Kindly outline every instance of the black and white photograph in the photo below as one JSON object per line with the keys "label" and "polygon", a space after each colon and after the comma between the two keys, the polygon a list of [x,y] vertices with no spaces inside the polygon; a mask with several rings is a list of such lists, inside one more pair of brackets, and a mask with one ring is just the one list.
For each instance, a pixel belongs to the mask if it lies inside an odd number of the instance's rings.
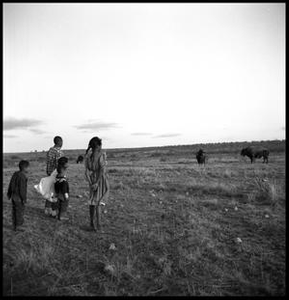
{"label": "black and white photograph", "polygon": [[286,135],[285,64],[286,2],[242,3],[219,2],[213,3],[162,2],[157,3],[53,2],[3,2],[2,7],[2,99],[3,118],[2,277],[2,296],[42,297],[79,296],[153,296],[286,297],[286,202],[285,151]]}

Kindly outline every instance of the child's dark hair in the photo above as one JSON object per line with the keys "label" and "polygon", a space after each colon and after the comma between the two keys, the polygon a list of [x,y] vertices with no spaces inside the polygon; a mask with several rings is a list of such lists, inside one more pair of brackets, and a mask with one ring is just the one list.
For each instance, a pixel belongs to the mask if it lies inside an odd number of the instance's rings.
{"label": "child's dark hair", "polygon": [[28,167],[29,166],[29,162],[26,160],[21,160],[19,163],[19,168],[21,172],[23,169]]}
{"label": "child's dark hair", "polygon": [[58,159],[57,172],[60,173],[61,173],[62,170],[68,162],[68,158],[66,157],[62,157]]}
{"label": "child's dark hair", "polygon": [[97,146],[101,146],[102,145],[102,141],[101,139],[97,137],[93,137],[89,142],[88,147],[86,151],[86,155],[88,153],[89,149],[92,149],[94,152],[94,150]]}
{"label": "child's dark hair", "polygon": [[59,136],[55,136],[53,142],[54,140],[54,143],[55,145],[62,141],[62,138]]}

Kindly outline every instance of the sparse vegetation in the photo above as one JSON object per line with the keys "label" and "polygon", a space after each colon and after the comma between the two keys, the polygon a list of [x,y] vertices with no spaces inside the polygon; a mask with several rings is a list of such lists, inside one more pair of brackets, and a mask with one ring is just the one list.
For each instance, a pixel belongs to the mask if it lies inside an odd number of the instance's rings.
{"label": "sparse vegetation", "polygon": [[20,160],[21,158],[20,157],[16,155],[12,155],[11,158],[13,160]]}
{"label": "sparse vegetation", "polygon": [[[15,234],[11,229],[11,204],[5,196],[11,175],[18,168],[10,155],[4,154],[3,187],[3,292],[6,296],[191,296],[285,296],[285,159],[284,144],[274,141],[264,143],[271,151],[268,165],[257,162],[253,165],[239,157],[239,151],[245,143],[234,143],[202,145],[211,155],[207,166],[199,168],[193,152],[200,146],[184,146],[136,149],[108,149],[108,173],[111,189],[109,201],[102,211],[105,233],[93,233],[85,230],[89,215],[87,203],[88,195],[87,184],[84,180],[84,167],[74,159],[70,161],[69,174],[71,193],[69,212],[70,220],[62,223],[44,215],[43,211],[44,203],[32,188],[45,174],[45,162],[40,158],[45,156],[43,152],[19,154],[19,156],[32,161],[25,220],[25,232]],[[77,157],[83,150],[65,151],[69,157]]]}

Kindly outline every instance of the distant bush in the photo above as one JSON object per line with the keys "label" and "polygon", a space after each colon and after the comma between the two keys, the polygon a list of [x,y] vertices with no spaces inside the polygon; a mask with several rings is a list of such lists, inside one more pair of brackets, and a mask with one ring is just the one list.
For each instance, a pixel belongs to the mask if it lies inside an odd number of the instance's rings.
{"label": "distant bush", "polygon": [[37,161],[40,162],[46,162],[46,157],[41,156],[39,157],[38,157]]}
{"label": "distant bush", "polygon": [[121,189],[119,190],[124,190],[125,188],[124,184],[121,182],[118,183],[112,186],[112,189],[118,190]]}
{"label": "distant bush", "polygon": [[107,153],[107,157],[108,159],[113,158],[115,158],[115,154],[113,153]]}
{"label": "distant bush", "polygon": [[151,154],[151,157],[159,157],[163,155],[164,154],[157,152],[155,152]]}
{"label": "distant bush", "polygon": [[176,163],[180,164],[187,164],[187,161],[181,160]]}
{"label": "distant bush", "polygon": [[9,162],[5,161],[4,160],[3,165],[4,170],[5,168],[9,168]]}
{"label": "distant bush", "polygon": [[267,148],[270,152],[285,152],[285,140],[275,140],[271,141],[263,141],[241,142],[234,142],[214,143],[202,144],[186,145],[182,146],[182,149],[189,153],[194,153],[198,151],[198,149],[202,148],[205,149],[208,154],[214,153],[225,154],[233,153],[238,154],[240,153],[241,149],[250,146],[254,146]]}
{"label": "distant bush", "polygon": [[6,168],[16,167],[18,164],[18,162],[13,160],[4,160],[3,162],[3,166],[4,170]]}
{"label": "distant bush", "polygon": [[15,160],[18,159],[16,160],[21,160],[21,158],[20,157],[16,155],[12,155],[11,158],[11,159]]}
{"label": "distant bush", "polygon": [[130,158],[134,160],[136,160],[138,157],[138,155],[136,154],[131,154]]}
{"label": "distant bush", "polygon": [[108,169],[108,173],[115,173],[119,172],[119,170],[115,168],[111,169]]}

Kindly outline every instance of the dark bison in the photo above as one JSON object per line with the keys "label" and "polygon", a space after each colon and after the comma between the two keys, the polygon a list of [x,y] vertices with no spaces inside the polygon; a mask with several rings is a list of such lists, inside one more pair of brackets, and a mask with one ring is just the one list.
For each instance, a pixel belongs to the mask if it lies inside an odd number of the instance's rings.
{"label": "dark bison", "polygon": [[242,156],[246,156],[250,158],[251,159],[251,163],[255,162],[255,159],[258,158],[262,158],[263,156],[263,163],[268,163],[268,160],[269,152],[267,149],[261,148],[248,147],[243,149],[242,148],[241,154]]}
{"label": "dark bison", "polygon": [[79,155],[76,162],[78,163],[76,164],[81,163],[82,163],[84,158],[82,155]]}
{"label": "dark bison", "polygon": [[207,158],[205,151],[202,149],[200,149],[196,154],[196,158],[199,165],[203,164],[205,165]]}

